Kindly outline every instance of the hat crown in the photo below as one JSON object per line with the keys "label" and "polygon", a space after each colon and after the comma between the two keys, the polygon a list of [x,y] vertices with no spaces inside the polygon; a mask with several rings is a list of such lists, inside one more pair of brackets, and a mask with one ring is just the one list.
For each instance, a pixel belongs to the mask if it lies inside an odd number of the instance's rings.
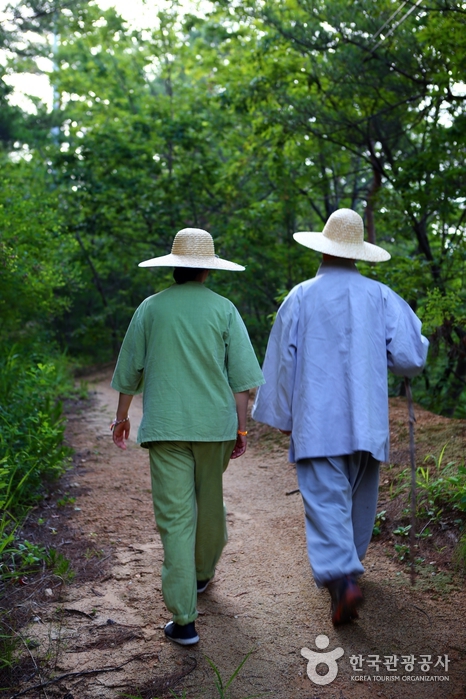
{"label": "hat crown", "polygon": [[244,271],[245,267],[236,263],[221,258],[215,254],[214,242],[212,236],[206,230],[195,228],[184,228],[177,233],[173,241],[172,250],[170,254],[152,258],[141,262],[138,266],[145,267],[165,267],[167,266],[236,271]]}
{"label": "hat crown", "polygon": [[206,256],[209,257],[215,256],[214,244],[212,236],[206,231],[198,228],[186,228],[179,231],[175,236],[172,247],[172,254],[179,256],[202,257]]}
{"label": "hat crown", "polygon": [[323,232],[323,236],[332,241],[349,245],[362,245],[364,241],[364,226],[361,216],[352,210],[343,208],[338,210],[331,214],[325,225]]}

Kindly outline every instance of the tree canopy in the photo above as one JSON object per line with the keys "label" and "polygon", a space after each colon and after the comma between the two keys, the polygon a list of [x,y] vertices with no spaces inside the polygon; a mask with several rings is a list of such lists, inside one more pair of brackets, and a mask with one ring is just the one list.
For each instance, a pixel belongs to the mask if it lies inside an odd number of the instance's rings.
{"label": "tree canopy", "polygon": [[466,141],[465,88],[461,78],[466,54],[466,3],[437,0],[418,2],[315,0],[215,1],[208,15],[182,14],[175,2],[170,11],[160,12],[155,27],[135,31],[112,9],[104,11],[88,1],[19,3],[9,26],[1,30],[0,41],[8,49],[5,70],[29,70],[45,57],[54,62],[49,74],[57,99],[51,114],[39,103],[33,115],[8,106],[8,86],[0,84],[3,178],[0,213],[3,278],[0,282],[4,337],[38,331],[36,311],[40,309],[43,329],[72,353],[96,361],[114,357],[135,307],[146,296],[170,284],[170,272],[139,270],[138,261],[169,251],[176,231],[189,225],[204,228],[213,234],[218,254],[248,266],[244,274],[213,274],[211,286],[234,301],[244,318],[260,358],[264,351],[272,318],[283,295],[297,283],[316,273],[319,257],[298,247],[291,236],[297,230],[321,230],[328,216],[342,205],[356,209],[365,219],[367,239],[389,249],[393,261],[378,266],[360,265],[363,273],[385,282],[403,296],[422,318],[433,345],[427,369],[415,384],[416,397],[435,411],[465,416],[466,367],[464,162]]}

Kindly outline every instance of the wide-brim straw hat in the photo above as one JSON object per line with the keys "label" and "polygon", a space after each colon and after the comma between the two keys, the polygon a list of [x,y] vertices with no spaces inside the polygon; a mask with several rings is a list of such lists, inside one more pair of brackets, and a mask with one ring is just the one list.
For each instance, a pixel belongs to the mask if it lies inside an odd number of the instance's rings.
{"label": "wide-brim straw hat", "polygon": [[364,241],[364,227],[362,217],[351,209],[342,208],[332,213],[325,225],[322,233],[316,232],[297,232],[292,236],[298,243],[315,251],[343,258],[361,260],[371,262],[379,262],[389,260],[391,256],[387,251],[376,245]]}
{"label": "wide-brim straw hat", "polygon": [[171,254],[149,259],[139,263],[139,267],[156,267],[160,266],[196,268],[203,269],[213,269],[233,271],[244,271],[246,267],[223,259],[216,255],[212,236],[207,231],[197,228],[186,228],[179,231],[176,235],[173,242]]}

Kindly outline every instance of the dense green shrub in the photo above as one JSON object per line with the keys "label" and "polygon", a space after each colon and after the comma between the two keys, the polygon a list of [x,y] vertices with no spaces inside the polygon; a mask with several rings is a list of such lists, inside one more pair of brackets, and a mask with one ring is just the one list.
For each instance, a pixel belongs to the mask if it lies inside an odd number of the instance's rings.
{"label": "dense green shrub", "polygon": [[3,512],[2,523],[7,516],[12,519],[20,516],[30,506],[40,498],[46,483],[62,474],[66,466],[70,451],[64,443],[64,421],[62,415],[62,405],[59,397],[69,386],[69,379],[64,369],[63,361],[50,359],[41,361],[42,357],[36,351],[15,348],[0,353],[0,508]]}

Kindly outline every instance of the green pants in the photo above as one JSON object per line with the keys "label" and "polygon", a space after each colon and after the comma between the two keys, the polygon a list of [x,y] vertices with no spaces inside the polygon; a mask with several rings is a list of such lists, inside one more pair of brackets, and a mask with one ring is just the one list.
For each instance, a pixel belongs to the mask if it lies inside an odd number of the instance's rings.
{"label": "green pants", "polygon": [[167,608],[173,615],[173,622],[184,625],[197,619],[197,580],[207,580],[214,575],[215,567],[227,542],[226,519],[223,501],[223,476],[235,444],[234,440],[222,442],[194,442],[176,441],[154,442],[149,447],[153,502],[156,521],[164,549],[164,560],[162,568],[162,593]]}

